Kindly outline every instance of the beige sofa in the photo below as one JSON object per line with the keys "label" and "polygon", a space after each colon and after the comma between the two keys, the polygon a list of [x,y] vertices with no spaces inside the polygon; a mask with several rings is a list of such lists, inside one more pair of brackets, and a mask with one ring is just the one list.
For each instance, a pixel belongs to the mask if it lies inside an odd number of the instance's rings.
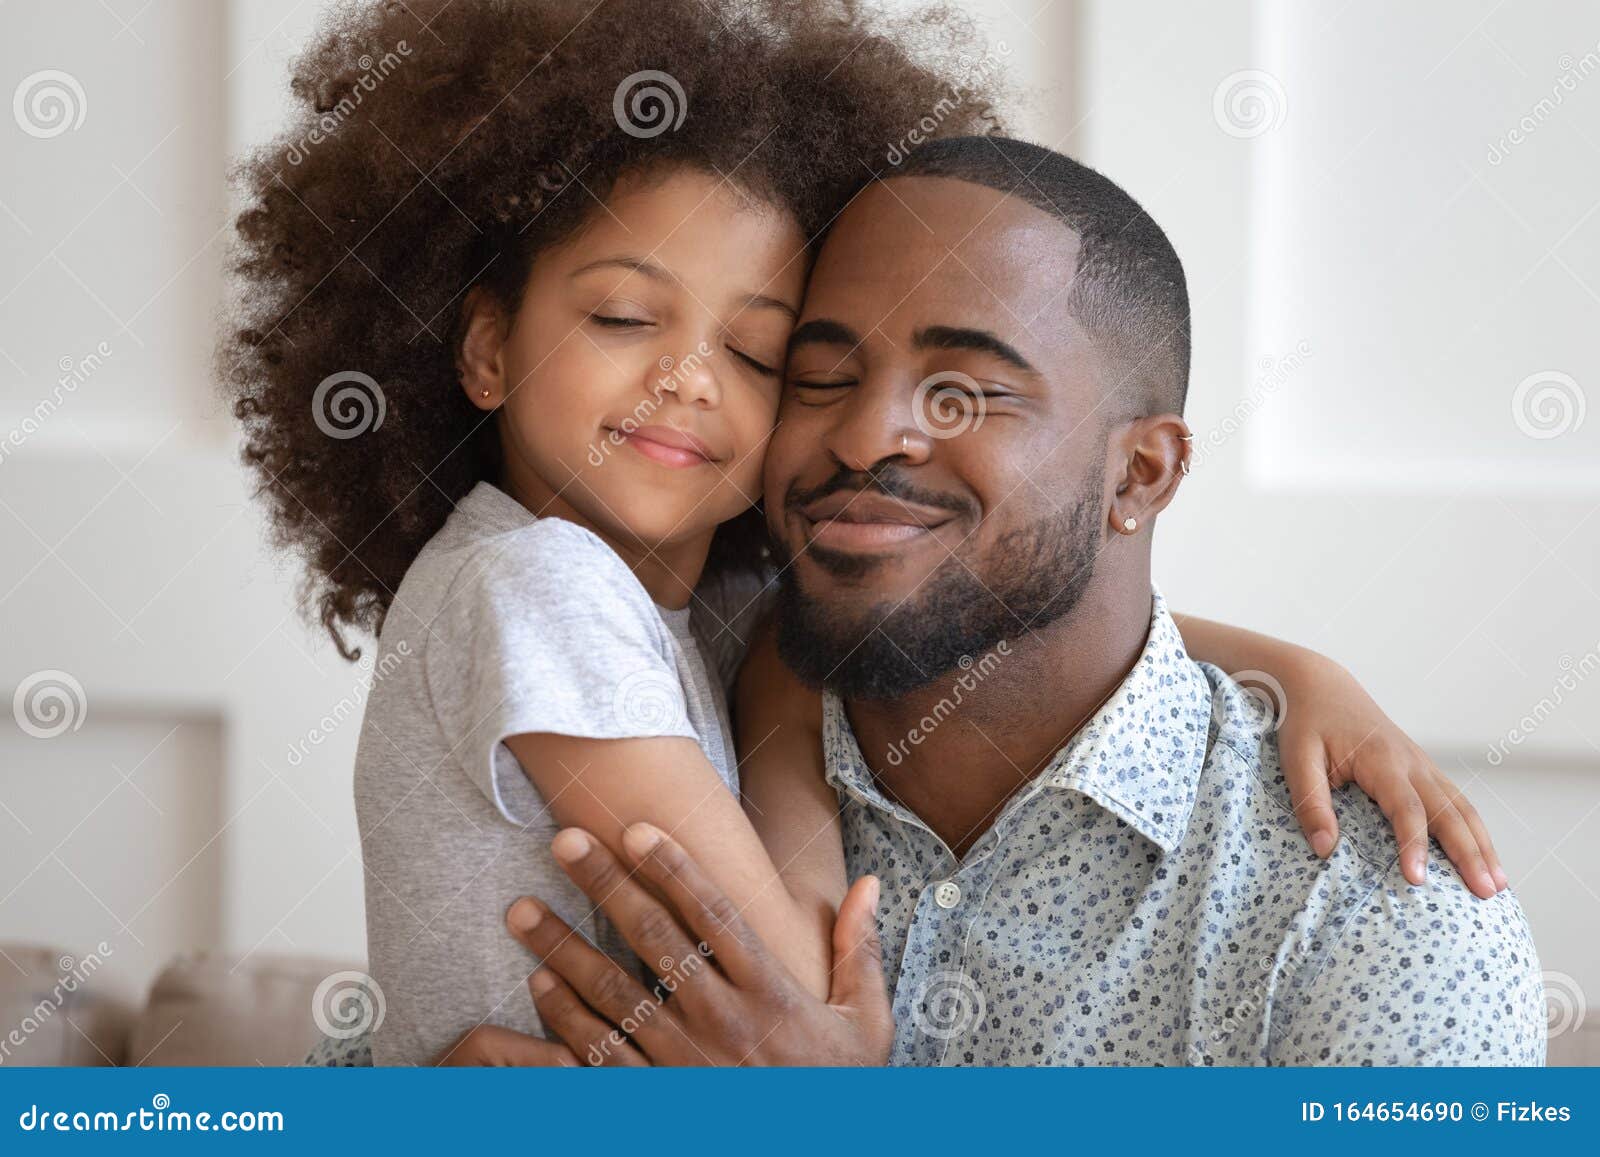
{"label": "beige sofa", "polygon": [[[52,988],[60,977],[60,949],[0,943],[0,1065],[72,1066],[76,1065],[229,1066],[298,1064],[319,1036],[312,1014],[313,996],[319,984],[338,971],[361,971],[361,963],[294,955],[198,953],[177,958],[158,975],[143,1006],[136,1008],[95,995],[92,982],[67,995],[57,1008]],[[1550,1040],[1550,1065],[1600,1065],[1600,1014]],[[14,1030],[22,1039],[20,1046],[5,1036]]]}

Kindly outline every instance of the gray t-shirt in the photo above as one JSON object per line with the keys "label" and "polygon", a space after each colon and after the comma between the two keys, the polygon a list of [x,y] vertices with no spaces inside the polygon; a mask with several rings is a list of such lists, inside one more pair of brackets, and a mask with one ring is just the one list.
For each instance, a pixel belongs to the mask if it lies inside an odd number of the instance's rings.
{"label": "gray t-shirt", "polygon": [[548,845],[560,826],[502,739],[535,731],[594,738],[681,736],[696,740],[731,792],[738,788],[726,693],[764,600],[760,581],[708,583],[682,611],[658,607],[622,560],[598,536],[570,522],[536,517],[503,491],[481,482],[462,501],[407,571],[382,628],[356,761],[354,791],[364,862],[369,967],[386,1005],[372,1048],[377,1064],[426,1064],[465,1030],[485,1021],[536,1034],[541,1028],[525,984],[535,960],[503,928],[504,911],[516,897],[531,893],[627,967],[638,967],[618,936],[553,861]]}

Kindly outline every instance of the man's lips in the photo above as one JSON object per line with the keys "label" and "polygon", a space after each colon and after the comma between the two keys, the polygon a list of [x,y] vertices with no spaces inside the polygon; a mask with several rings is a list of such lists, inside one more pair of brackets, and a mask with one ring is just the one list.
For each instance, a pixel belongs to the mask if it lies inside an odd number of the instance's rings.
{"label": "man's lips", "polygon": [[679,468],[705,465],[716,461],[717,457],[701,439],[691,433],[661,424],[630,428],[608,428],[612,434],[644,456],[669,467]]}
{"label": "man's lips", "polygon": [[798,507],[798,512],[810,525],[810,543],[845,552],[869,551],[895,547],[929,534],[955,517],[952,512],[921,506],[874,492],[836,491],[826,497]]}

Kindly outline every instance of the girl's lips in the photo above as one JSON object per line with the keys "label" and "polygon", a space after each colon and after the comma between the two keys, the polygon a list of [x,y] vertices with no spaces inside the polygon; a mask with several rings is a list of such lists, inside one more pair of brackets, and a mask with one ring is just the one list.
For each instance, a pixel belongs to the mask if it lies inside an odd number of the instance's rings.
{"label": "girl's lips", "polygon": [[660,464],[674,468],[684,468],[711,464],[711,458],[698,438],[664,427],[638,427],[631,431],[619,429],[612,431],[613,435],[642,455]]}

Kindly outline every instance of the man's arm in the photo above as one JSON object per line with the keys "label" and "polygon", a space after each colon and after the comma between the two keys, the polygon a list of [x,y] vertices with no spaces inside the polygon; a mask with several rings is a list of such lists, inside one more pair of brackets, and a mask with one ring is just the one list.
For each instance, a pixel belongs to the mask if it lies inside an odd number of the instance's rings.
{"label": "man's arm", "polygon": [[1319,968],[1296,979],[1273,1019],[1285,1018],[1281,1031],[1275,1025],[1268,1051],[1270,1064],[1298,1066],[1541,1066],[1546,1062],[1546,1018],[1541,971],[1524,914],[1511,891],[1505,890],[1486,900],[1473,897],[1451,873],[1432,873],[1424,886],[1409,885],[1393,865],[1357,908],[1345,915],[1343,926],[1325,930],[1334,940]]}

